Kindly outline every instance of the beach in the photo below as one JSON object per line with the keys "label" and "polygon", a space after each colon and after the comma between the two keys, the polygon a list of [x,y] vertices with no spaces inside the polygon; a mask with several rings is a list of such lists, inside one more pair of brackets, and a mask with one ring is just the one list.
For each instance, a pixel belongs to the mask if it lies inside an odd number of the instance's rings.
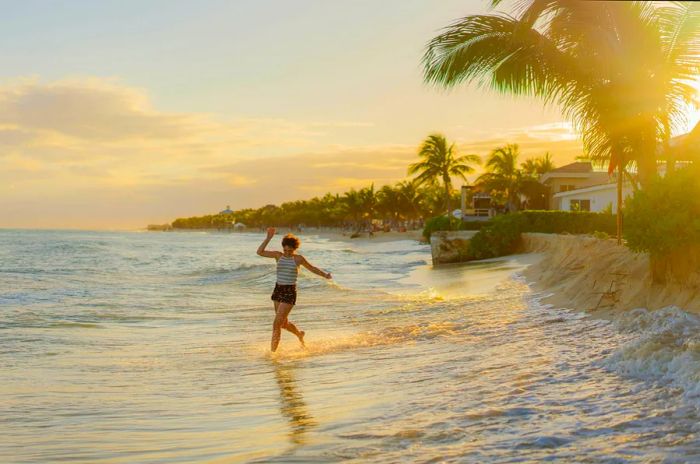
{"label": "beach", "polygon": [[[700,458],[694,345],[700,325],[694,315],[673,307],[659,311],[631,310],[609,319],[594,316],[575,304],[552,304],[550,294],[557,277],[542,272],[561,256],[544,250],[475,263],[431,267],[429,247],[414,240],[334,240],[315,234],[302,235],[301,253],[313,264],[334,274],[331,282],[302,271],[299,283],[299,298],[290,318],[307,333],[307,350],[286,332],[276,355],[269,352],[275,262],[254,255],[263,234],[93,232],[89,231],[5,231],[0,231],[0,250],[7,251],[0,274],[6,285],[0,291],[0,372],[2,383],[0,462],[164,463],[169,462],[540,462],[544,459],[563,462],[692,462]],[[269,248],[278,247],[279,234]]]}
{"label": "beach", "polygon": [[[634,253],[626,247],[618,245],[614,239],[600,239],[590,236],[544,234],[523,234],[523,252],[542,254],[542,259],[525,272],[525,276],[532,281],[535,289],[552,294],[545,301],[556,306],[562,306],[592,312],[600,316],[612,317],[616,314],[637,308],[658,309],[670,306],[675,306],[696,314],[700,313],[700,277],[695,269],[684,272],[685,279],[679,280],[669,275],[666,283],[653,283],[649,255],[642,253]],[[694,249],[685,251],[692,254]]]}

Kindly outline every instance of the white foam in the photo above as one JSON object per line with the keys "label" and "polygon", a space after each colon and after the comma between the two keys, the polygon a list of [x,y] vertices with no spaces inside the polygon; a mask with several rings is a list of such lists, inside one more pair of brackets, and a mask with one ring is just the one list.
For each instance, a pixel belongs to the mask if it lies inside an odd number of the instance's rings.
{"label": "white foam", "polygon": [[633,338],[618,348],[603,362],[604,366],[616,372],[646,380],[656,381],[680,389],[685,397],[700,401],[700,318],[686,312],[675,306],[671,306],[655,311],[644,309],[636,309],[623,314],[615,322],[621,332],[631,334]]}

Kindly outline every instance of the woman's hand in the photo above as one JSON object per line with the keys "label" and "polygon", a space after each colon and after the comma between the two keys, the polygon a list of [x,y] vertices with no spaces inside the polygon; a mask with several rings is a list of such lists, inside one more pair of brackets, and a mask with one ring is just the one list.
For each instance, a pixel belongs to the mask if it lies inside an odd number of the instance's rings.
{"label": "woman's hand", "polygon": [[326,272],[324,276],[325,278],[330,280],[331,278],[332,280],[332,276],[330,272]]}
{"label": "woman's hand", "polygon": [[274,236],[276,231],[274,227],[270,227],[268,228],[267,229],[267,238],[270,239]]}

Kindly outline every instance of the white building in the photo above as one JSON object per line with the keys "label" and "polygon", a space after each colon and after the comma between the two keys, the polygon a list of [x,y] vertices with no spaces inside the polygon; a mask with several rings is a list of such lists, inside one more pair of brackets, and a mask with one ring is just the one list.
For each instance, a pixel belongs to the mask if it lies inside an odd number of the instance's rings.
{"label": "white building", "polygon": [[582,189],[587,189],[591,187],[614,183],[614,177],[612,177],[606,172],[594,170],[591,162],[576,162],[557,168],[540,176],[540,182],[547,187],[548,193],[545,208],[555,210],[570,210],[561,203],[559,194]]}
{"label": "white building", "polygon": [[[607,208],[611,208],[613,213],[617,213],[617,187],[615,183],[608,183],[555,193],[553,196],[554,203],[557,207],[556,209],[568,211],[580,211],[601,212]],[[633,190],[628,182],[623,185],[623,203],[627,198],[632,196]]]}

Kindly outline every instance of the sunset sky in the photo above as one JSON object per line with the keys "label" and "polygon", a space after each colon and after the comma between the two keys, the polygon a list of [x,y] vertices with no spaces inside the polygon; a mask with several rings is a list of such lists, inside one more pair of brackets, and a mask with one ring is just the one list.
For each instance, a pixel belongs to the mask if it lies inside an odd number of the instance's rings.
{"label": "sunset sky", "polygon": [[487,2],[458,0],[250,1],[42,1],[3,2],[3,27],[0,33],[0,56],[4,57],[0,85],[0,227],[134,229],[184,216],[209,214],[225,208],[256,207],[374,184],[378,186],[405,178],[407,165],[415,160],[418,143],[430,133],[438,130],[459,144],[461,152],[485,155],[501,143],[519,143],[526,158],[550,151],[559,166],[581,153],[580,143],[555,109],[543,109],[541,102],[496,95],[473,87],[446,92],[423,84],[420,60],[427,41],[457,17],[486,11]]}

